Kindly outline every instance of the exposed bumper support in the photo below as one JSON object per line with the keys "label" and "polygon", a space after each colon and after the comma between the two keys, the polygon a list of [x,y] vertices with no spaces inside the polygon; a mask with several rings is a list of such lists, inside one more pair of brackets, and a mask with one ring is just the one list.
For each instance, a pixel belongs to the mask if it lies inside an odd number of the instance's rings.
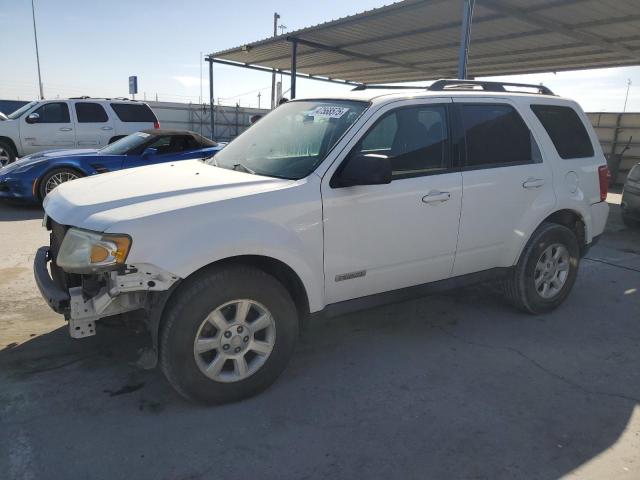
{"label": "exposed bumper support", "polygon": [[34,263],[34,274],[39,290],[52,309],[58,313],[64,314],[69,320],[69,331],[72,338],[80,338],[95,335],[95,322],[102,318],[141,309],[148,310],[153,307],[149,301],[149,292],[156,292],[161,293],[169,291],[179,278],[152,265],[142,264],[133,267],[121,274],[114,271],[105,276],[104,284],[96,294],[88,298],[82,287],[71,287],[68,292],[61,288],[50,276],[47,265],[50,260],[49,247],[42,247],[38,250]]}

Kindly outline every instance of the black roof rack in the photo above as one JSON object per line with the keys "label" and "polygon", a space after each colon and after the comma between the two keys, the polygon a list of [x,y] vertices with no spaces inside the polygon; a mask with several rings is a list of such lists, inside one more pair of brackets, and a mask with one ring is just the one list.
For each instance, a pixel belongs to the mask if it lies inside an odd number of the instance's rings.
{"label": "black roof rack", "polygon": [[361,84],[363,85],[358,85],[350,91],[361,91],[369,89],[403,89],[420,90],[428,87],[419,86],[399,85],[375,85]]}
{"label": "black roof rack", "polygon": [[[477,87],[481,87],[483,91],[494,92],[512,92],[515,90],[508,90],[504,87],[515,87],[515,89],[532,89],[536,90],[538,94],[547,95],[555,95],[548,87],[541,85],[504,82],[472,80],[450,79],[441,79],[436,81],[426,89],[432,91],[457,90],[473,90]],[[524,90],[522,93],[531,93]]]}

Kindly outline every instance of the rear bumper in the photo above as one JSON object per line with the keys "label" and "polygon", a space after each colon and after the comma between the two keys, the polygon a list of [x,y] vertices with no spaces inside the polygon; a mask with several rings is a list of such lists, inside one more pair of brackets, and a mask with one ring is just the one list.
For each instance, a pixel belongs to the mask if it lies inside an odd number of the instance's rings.
{"label": "rear bumper", "polygon": [[589,232],[590,241],[589,243],[593,242],[593,238],[601,235],[604,231],[606,224],[609,212],[609,206],[607,202],[601,202],[591,205],[591,228]]}
{"label": "rear bumper", "polygon": [[49,247],[44,246],[39,248],[34,259],[33,268],[36,284],[42,296],[53,310],[58,313],[68,315],[70,298],[69,294],[54,282],[48,270],[47,265],[51,259],[49,255]]}

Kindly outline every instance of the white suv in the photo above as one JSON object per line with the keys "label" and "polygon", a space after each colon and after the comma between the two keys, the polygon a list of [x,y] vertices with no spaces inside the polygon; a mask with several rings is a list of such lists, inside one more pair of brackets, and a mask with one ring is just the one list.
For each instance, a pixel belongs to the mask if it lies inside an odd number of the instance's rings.
{"label": "white suv", "polygon": [[80,148],[101,148],[112,142],[137,131],[160,127],[156,116],[147,104],[125,99],[95,99],[87,97],[64,100],[51,100],[30,102],[0,121],[0,165],[13,162],[18,157],[46,150]]}
{"label": "white suv", "polygon": [[425,294],[433,289],[490,279],[503,279],[507,298],[519,309],[535,314],[550,311],[566,299],[575,281],[581,257],[603,231],[608,214],[606,162],[592,128],[577,103],[554,96],[543,87],[532,86],[539,94],[506,92],[505,84],[445,80],[423,90],[378,95],[369,90],[338,98],[295,100],[278,107],[210,159],[179,162],[111,173],[64,184],[45,199],[45,224],[51,231],[51,245],[38,250],[34,265],[36,280],[46,301],[69,320],[71,337],[94,335],[97,319],[134,310],[145,311],[157,358],[170,383],[187,398],[208,402],[226,402],[251,395],[270,385],[284,369],[294,349],[301,321],[322,314],[333,315]]}

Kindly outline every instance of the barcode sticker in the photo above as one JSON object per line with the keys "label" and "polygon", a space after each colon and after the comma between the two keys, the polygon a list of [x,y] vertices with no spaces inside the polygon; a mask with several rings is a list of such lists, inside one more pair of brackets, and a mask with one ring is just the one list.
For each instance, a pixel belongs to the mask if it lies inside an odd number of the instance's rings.
{"label": "barcode sticker", "polygon": [[311,116],[321,118],[341,118],[349,109],[348,107],[336,106],[332,106],[327,105],[323,106],[318,106],[308,114]]}

